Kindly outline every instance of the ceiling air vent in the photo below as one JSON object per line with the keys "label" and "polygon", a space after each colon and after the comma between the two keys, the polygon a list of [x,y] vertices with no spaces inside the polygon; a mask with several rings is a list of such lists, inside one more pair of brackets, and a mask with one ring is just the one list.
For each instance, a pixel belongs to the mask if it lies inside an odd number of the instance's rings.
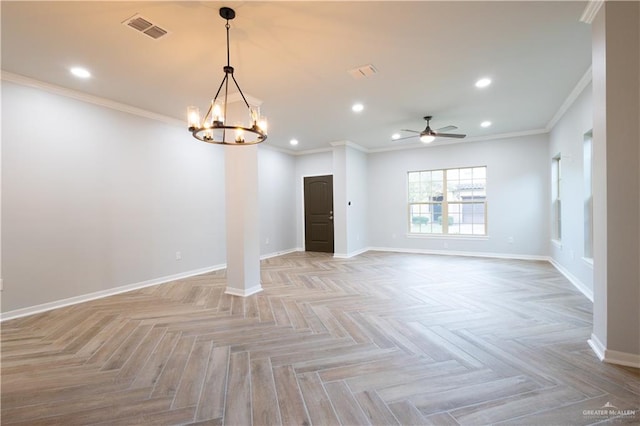
{"label": "ceiling air vent", "polygon": [[168,34],[168,31],[154,24],[150,19],[144,18],[138,14],[137,14],[122,22],[122,24],[127,26],[150,37],[154,39],[160,38]]}
{"label": "ceiling air vent", "polygon": [[353,78],[358,79],[369,77],[377,73],[377,71],[373,65],[369,64],[368,64],[349,70],[348,71],[348,72]]}

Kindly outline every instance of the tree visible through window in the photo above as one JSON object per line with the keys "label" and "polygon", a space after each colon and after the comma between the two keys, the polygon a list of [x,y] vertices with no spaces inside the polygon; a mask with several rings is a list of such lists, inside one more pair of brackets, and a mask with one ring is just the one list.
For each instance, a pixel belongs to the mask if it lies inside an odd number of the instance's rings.
{"label": "tree visible through window", "polygon": [[486,235],[486,166],[476,167],[408,172],[409,227],[410,233],[419,234],[478,235]]}

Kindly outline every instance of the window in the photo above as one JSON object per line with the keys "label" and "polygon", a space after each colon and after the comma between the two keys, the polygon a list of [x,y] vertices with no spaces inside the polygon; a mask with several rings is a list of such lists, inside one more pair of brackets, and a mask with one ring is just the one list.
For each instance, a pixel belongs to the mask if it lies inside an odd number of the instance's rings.
{"label": "window", "polygon": [[593,167],[592,158],[592,132],[588,131],[584,136],[583,152],[584,186],[584,258],[589,259],[593,259],[593,212],[592,189],[592,171]]}
{"label": "window", "polygon": [[558,242],[561,241],[562,233],[562,229],[561,220],[562,216],[561,201],[561,177],[562,173],[561,162],[561,157],[559,153],[552,159],[552,198],[553,220],[552,239]]}
{"label": "window", "polygon": [[475,235],[486,235],[486,166],[478,167],[408,172],[409,228],[409,232],[415,234]]}

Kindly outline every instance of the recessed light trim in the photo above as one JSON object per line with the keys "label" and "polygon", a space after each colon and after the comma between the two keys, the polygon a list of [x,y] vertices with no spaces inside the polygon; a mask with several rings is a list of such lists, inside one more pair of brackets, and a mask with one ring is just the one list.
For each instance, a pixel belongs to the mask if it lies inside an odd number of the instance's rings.
{"label": "recessed light trim", "polygon": [[364,105],[361,103],[356,103],[352,105],[352,111],[358,113],[363,111],[364,109]]}
{"label": "recessed light trim", "polygon": [[492,122],[490,121],[483,121],[480,125],[481,127],[486,128],[491,126],[492,124]]}
{"label": "recessed light trim", "polygon": [[290,145],[294,146],[298,145],[299,141],[298,140],[294,138],[295,139],[291,139],[290,141]]}
{"label": "recessed light trim", "polygon": [[91,73],[86,69],[81,67],[73,67],[68,71],[70,71],[72,75],[77,76],[75,77],[86,79],[91,77]]}
{"label": "recessed light trim", "polygon": [[399,133],[395,133],[391,136],[392,140],[396,140],[400,139],[401,135]]}
{"label": "recessed light trim", "polygon": [[490,85],[492,81],[490,78],[480,78],[475,84],[476,87],[479,88],[484,88]]}

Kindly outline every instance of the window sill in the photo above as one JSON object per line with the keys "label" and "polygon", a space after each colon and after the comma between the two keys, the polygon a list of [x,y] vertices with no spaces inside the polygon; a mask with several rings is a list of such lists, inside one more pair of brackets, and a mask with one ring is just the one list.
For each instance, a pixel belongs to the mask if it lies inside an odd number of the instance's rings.
{"label": "window sill", "polygon": [[407,238],[428,239],[433,239],[444,240],[442,239],[451,240],[471,240],[476,241],[489,240],[489,236],[485,235],[467,235],[445,234],[425,234],[411,233],[407,233],[406,236]]}
{"label": "window sill", "polygon": [[562,242],[560,240],[552,239],[551,241],[552,245],[560,249],[562,249]]}

